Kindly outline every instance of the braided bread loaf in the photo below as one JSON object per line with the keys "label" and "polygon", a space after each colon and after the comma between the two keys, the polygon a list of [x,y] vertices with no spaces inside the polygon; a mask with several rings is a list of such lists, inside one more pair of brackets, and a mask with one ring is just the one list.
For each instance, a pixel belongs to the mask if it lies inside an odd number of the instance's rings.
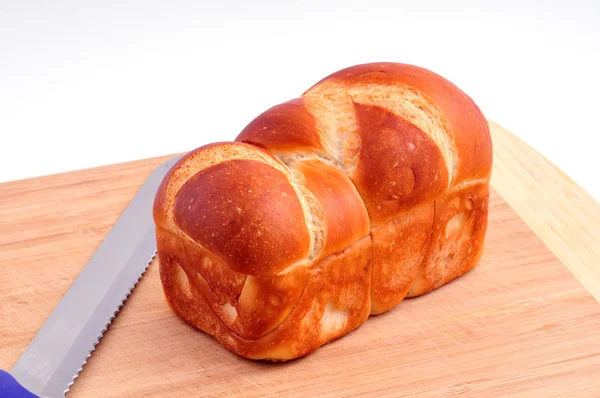
{"label": "braided bread loaf", "polygon": [[492,145],[486,120],[474,102],[456,86],[433,72],[411,65],[390,63],[363,64],[341,70],[320,81],[298,98],[272,107],[249,123],[235,141],[205,145],[185,155],[170,171],[157,192],[154,210],[161,280],[166,299],[173,311],[188,323],[214,337],[221,344],[242,357],[280,361],[301,357],[359,327],[369,316],[391,310],[406,297],[420,296],[462,275],[475,266],[481,256],[487,223],[489,187],[492,162]]}

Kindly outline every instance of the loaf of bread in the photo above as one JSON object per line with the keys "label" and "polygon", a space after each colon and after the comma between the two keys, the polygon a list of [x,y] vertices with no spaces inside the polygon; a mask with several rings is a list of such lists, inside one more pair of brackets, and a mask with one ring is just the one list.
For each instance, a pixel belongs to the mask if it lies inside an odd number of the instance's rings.
{"label": "loaf of bread", "polygon": [[472,99],[448,80],[422,67],[393,63],[375,63],[349,67],[325,77],[299,97],[270,108],[250,122],[234,141],[205,145],[188,153],[169,171],[156,195],[154,211],[161,281],[168,304],[182,320],[213,337],[226,348],[245,358],[284,361],[304,356],[362,325],[371,315],[380,314],[397,306],[405,298],[423,295],[463,275],[478,263],[483,250],[488,214],[489,185],[492,162],[492,145],[486,119]]}

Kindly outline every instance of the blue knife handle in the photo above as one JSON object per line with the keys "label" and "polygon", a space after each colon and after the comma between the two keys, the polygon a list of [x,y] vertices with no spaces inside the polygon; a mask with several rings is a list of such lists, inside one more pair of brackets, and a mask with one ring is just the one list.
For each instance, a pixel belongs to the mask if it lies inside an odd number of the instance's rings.
{"label": "blue knife handle", "polygon": [[30,392],[21,385],[13,376],[6,372],[0,369],[0,398],[39,398],[38,396]]}

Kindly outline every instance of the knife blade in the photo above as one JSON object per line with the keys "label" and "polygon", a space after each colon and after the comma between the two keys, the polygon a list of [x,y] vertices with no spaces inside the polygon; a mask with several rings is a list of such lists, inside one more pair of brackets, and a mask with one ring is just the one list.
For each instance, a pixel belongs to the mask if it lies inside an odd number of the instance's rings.
{"label": "knife blade", "polygon": [[16,363],[9,372],[0,370],[0,397],[64,397],[110,324],[129,296],[156,254],[156,242],[152,209],[155,195],[160,184],[167,173],[183,155],[171,158],[159,166],[151,173],[60,301]]}

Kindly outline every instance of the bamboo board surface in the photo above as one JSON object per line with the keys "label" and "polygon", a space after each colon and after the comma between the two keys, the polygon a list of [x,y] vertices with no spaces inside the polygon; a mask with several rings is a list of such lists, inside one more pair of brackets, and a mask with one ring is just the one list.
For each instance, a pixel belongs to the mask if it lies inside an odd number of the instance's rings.
{"label": "bamboo board surface", "polygon": [[[427,295],[402,302],[395,310],[372,318],[354,332],[297,361],[281,364],[269,364],[241,359],[222,348],[209,337],[185,325],[172,314],[163,299],[156,262],[152,264],[94,352],[67,397],[292,396],[396,396],[541,397],[562,396],[597,397],[600,390],[600,305],[591,294],[600,296],[598,272],[598,246],[592,246],[598,238],[597,203],[589,200],[584,192],[555,173],[543,158],[533,158],[527,147],[492,122],[495,161],[489,225],[484,255],[479,265],[467,275]],[[151,170],[167,157],[0,184],[0,367],[9,371]],[[569,200],[581,207],[569,218]],[[554,202],[539,197],[541,192],[554,194]],[[562,204],[557,210],[550,207],[558,200]],[[530,209],[536,207],[538,219]]]}

